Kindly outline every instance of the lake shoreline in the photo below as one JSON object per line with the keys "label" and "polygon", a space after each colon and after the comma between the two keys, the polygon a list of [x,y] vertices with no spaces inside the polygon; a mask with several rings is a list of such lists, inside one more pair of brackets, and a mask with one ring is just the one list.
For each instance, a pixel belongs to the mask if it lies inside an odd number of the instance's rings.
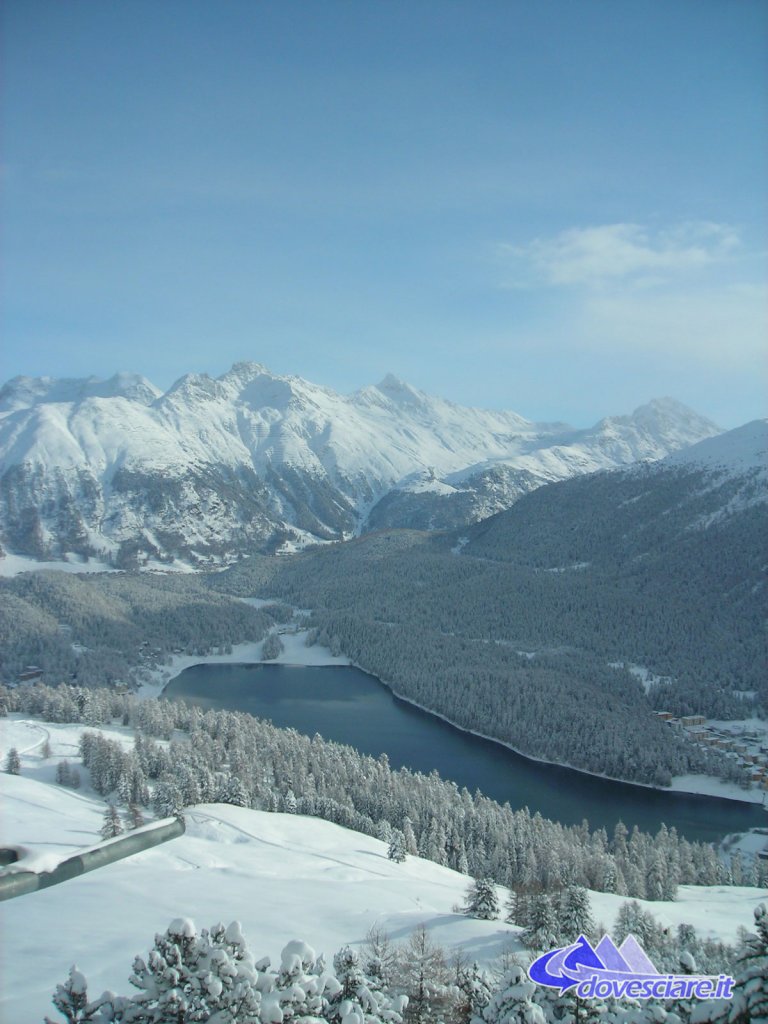
{"label": "lake shoreline", "polygon": [[[349,746],[372,758],[386,754],[394,766],[426,775],[433,771],[471,792],[477,789],[492,800],[531,810],[571,828],[587,817],[592,830],[603,827],[610,831],[619,819],[654,834],[663,822],[693,839],[719,843],[729,836],[748,833],[764,824],[759,806],[750,801],[725,798],[720,794],[688,792],[616,779],[523,754],[508,743],[456,725],[446,717],[397,694],[391,686],[357,664],[347,666],[360,674],[360,682],[331,673],[325,685],[322,673],[312,677],[311,653],[304,648],[301,663],[292,660],[288,651],[281,664],[260,660],[230,664],[222,677],[206,673],[207,665],[198,660],[200,670],[165,696],[169,699],[185,698],[204,707],[222,707],[271,721],[277,728],[292,728],[309,736],[317,732],[331,742]],[[247,677],[247,670],[272,666],[290,671],[272,676]],[[210,685],[221,681],[220,698]],[[301,669],[308,669],[311,675],[301,678]],[[293,681],[290,670],[295,669],[298,677]],[[237,668],[245,671],[239,678]]]}
{"label": "lake shoreline", "polygon": [[[162,685],[160,692],[152,695],[161,697],[169,683],[188,668],[198,664],[223,664],[262,665],[277,664],[286,667],[319,667],[346,666],[357,668],[386,688],[393,697],[404,702],[462,732],[498,745],[533,763],[551,766],[609,782],[662,792],[706,797],[751,805],[762,805],[764,795],[757,790],[743,792],[735,784],[725,783],[713,776],[686,775],[674,777],[671,785],[667,787],[612,776],[592,771],[570,764],[536,756],[519,749],[508,742],[459,724],[440,713],[398,692],[393,684],[377,676],[368,669],[344,656],[335,656],[319,645],[306,646],[304,639],[309,631],[299,631],[292,634],[281,634],[285,648],[276,659],[265,660],[258,657],[238,659],[237,648],[249,648],[248,653],[254,653],[256,648],[260,651],[263,641],[235,646],[231,655],[212,655],[204,657],[174,656],[179,665],[171,665],[171,673]],[[304,656],[294,661],[286,660],[300,652]],[[675,779],[687,781],[675,784]]]}

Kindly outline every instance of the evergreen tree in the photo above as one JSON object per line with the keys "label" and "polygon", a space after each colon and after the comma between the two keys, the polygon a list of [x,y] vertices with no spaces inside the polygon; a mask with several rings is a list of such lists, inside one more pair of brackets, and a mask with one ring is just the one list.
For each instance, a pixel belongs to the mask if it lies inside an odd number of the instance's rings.
{"label": "evergreen tree", "polygon": [[19,754],[16,748],[13,747],[8,750],[5,761],[4,768],[5,772],[12,775],[21,775],[21,766]]}
{"label": "evergreen tree", "polygon": [[471,1024],[547,1024],[544,1010],[531,1000],[536,988],[535,984],[529,981],[522,967],[515,965],[510,969],[480,1016],[473,1018]]}
{"label": "evergreen tree", "polygon": [[69,761],[67,759],[63,759],[57,764],[56,771],[56,782],[64,786],[71,786],[71,769]]}
{"label": "evergreen tree", "polygon": [[467,892],[467,899],[464,911],[467,915],[484,920],[494,920],[499,916],[500,908],[495,885],[491,878],[476,879],[470,886]]}
{"label": "evergreen tree", "polygon": [[728,1016],[728,1024],[764,1024],[768,1019],[768,910],[765,904],[761,904],[754,909],[755,924],[757,931],[747,935],[738,958],[733,997]]}
{"label": "evergreen tree", "polygon": [[571,943],[576,941],[580,935],[591,937],[594,931],[594,922],[592,917],[588,891],[584,888],[579,886],[571,885],[564,890],[560,899],[559,928],[559,934],[564,943]]}
{"label": "evergreen tree", "polygon": [[220,800],[225,803],[244,808],[251,806],[251,800],[247,788],[241,779],[235,776],[229,776],[226,780]]}
{"label": "evergreen tree", "polygon": [[479,967],[475,960],[469,967],[460,968],[457,972],[456,982],[463,996],[463,1001],[459,1008],[460,1020],[466,1024],[476,1017],[480,1017],[492,998],[492,990],[488,974]]}
{"label": "evergreen tree", "polygon": [[138,804],[133,803],[128,806],[127,821],[127,827],[132,830],[142,827],[146,822],[142,810]]}
{"label": "evergreen tree", "polygon": [[205,929],[198,935],[191,921],[180,919],[171,923],[165,934],[156,936],[154,948],[146,962],[140,956],[135,959],[130,982],[142,992],[134,1004],[141,1007],[136,1016],[127,1018],[145,1024],[173,1024],[214,1019],[221,1024],[259,1024],[261,997],[257,988],[259,972],[243,940],[239,924],[235,922],[225,929],[222,925],[216,925],[209,931]]}
{"label": "evergreen tree", "polygon": [[397,949],[393,944],[388,933],[378,925],[373,925],[366,935],[364,947],[363,969],[367,977],[371,978],[375,985],[381,989],[389,989],[395,972],[398,955]]}
{"label": "evergreen tree", "polygon": [[405,838],[402,832],[398,829],[393,829],[390,840],[387,855],[389,859],[397,863],[403,862],[407,857]]}
{"label": "evergreen tree", "polygon": [[521,937],[525,946],[532,951],[546,951],[558,945],[557,921],[551,897],[545,893],[541,893],[532,897],[529,922]]}
{"label": "evergreen tree", "polygon": [[403,822],[403,833],[405,844],[405,849],[407,854],[415,856],[418,850],[417,842],[413,827],[413,823],[407,815]]}
{"label": "evergreen tree", "polygon": [[377,824],[377,838],[388,844],[390,843],[392,832],[392,827],[390,823],[387,819],[381,818]]}
{"label": "evergreen tree", "polygon": [[105,811],[103,823],[100,832],[101,837],[106,840],[114,838],[122,834],[124,830],[119,814],[115,805],[110,803]]}
{"label": "evergreen tree", "polygon": [[262,660],[267,661],[276,659],[282,652],[284,648],[283,643],[278,633],[274,632],[268,635],[263,642],[261,652],[261,656]]}
{"label": "evergreen tree", "polygon": [[408,941],[401,951],[399,962],[399,983],[409,998],[404,1017],[408,1024],[433,1024],[444,1019],[451,997],[448,975],[443,950],[431,940],[426,929],[422,924],[411,934]]}
{"label": "evergreen tree", "polygon": [[341,986],[340,998],[349,998],[355,996],[363,984],[365,979],[361,966],[359,954],[348,946],[344,946],[335,954],[333,959],[334,973]]}
{"label": "evergreen tree", "polygon": [[[93,1015],[89,1010],[89,1003],[87,991],[87,982],[85,977],[74,964],[70,969],[67,981],[63,984],[57,985],[53,998],[54,1006],[64,1017],[67,1024],[78,1024],[93,1020]],[[55,1024],[47,1016],[44,1024]]]}
{"label": "evergreen tree", "polygon": [[[67,981],[57,986],[52,999],[54,1006],[63,1016],[67,1024],[114,1024],[125,1019],[124,1015],[130,1001],[122,997],[117,997],[107,992],[93,1002],[88,999],[87,982],[85,977],[74,964],[70,969]],[[46,1017],[45,1024],[61,1024]]]}
{"label": "evergreen tree", "polygon": [[161,818],[170,817],[183,818],[183,801],[181,793],[175,782],[169,781],[161,781],[156,785],[153,797],[153,806],[156,814]]}
{"label": "evergreen tree", "polygon": [[531,896],[525,890],[512,888],[505,905],[505,920],[509,923],[514,924],[522,928],[527,927],[530,917]]}

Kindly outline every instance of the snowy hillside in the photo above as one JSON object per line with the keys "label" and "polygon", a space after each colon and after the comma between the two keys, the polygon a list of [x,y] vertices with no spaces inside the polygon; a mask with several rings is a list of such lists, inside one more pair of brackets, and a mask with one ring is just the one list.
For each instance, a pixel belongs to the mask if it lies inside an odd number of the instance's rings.
{"label": "snowy hillside", "polygon": [[467,409],[416,390],[393,376],[346,397],[297,377],[278,377],[256,363],[239,363],[218,379],[188,373],[163,394],[142,377],[123,373],[107,381],[16,378],[0,389],[0,536],[4,548],[15,554],[47,559],[69,553],[107,558],[124,567],[154,559],[215,562],[264,544],[338,538],[383,525],[428,527],[469,523],[510,505],[518,496],[546,482],[645,459],[657,459],[718,432],[718,427],[670,399],[656,400],[628,415],[605,419],[589,430],[575,430],[564,424],[535,424],[514,413]]}
{"label": "snowy hillside", "polygon": [[[50,1009],[50,993],[74,962],[86,973],[94,995],[106,987],[125,994],[132,990],[127,980],[133,956],[146,951],[154,935],[177,917],[192,917],[200,928],[239,919],[251,950],[278,962],[281,948],[292,939],[302,939],[329,958],[346,942],[358,948],[373,923],[386,929],[393,940],[402,941],[421,924],[448,952],[460,948],[487,965],[507,949],[519,949],[519,929],[499,921],[479,921],[455,913],[452,907],[464,901],[469,880],[456,872],[412,856],[399,865],[388,860],[384,843],[318,819],[256,811],[219,804],[197,806],[189,812],[186,836],[58,886],[6,902],[0,908],[3,935],[7,936],[0,988],[0,1019],[9,1024],[37,1024]],[[21,752],[22,776],[3,775],[3,842],[23,845],[37,860],[43,852],[47,863],[96,843],[105,805],[86,786],[79,793],[54,785],[55,766],[61,755],[75,761],[80,727],[4,719],[0,725],[0,757],[13,745]],[[751,910],[766,894],[759,889],[681,887],[677,902],[644,904],[665,926],[692,923],[703,935],[734,942],[739,925],[751,922]],[[594,917],[610,928],[623,898],[593,893]],[[107,729],[109,736],[131,742],[129,730]],[[42,758],[42,745],[48,737],[53,757]]]}
{"label": "snowy hillside", "polygon": [[758,419],[750,422],[738,428],[699,442],[686,449],[665,457],[664,466],[702,467],[724,471],[732,475],[742,475],[757,471],[764,478],[768,477],[768,419]]}

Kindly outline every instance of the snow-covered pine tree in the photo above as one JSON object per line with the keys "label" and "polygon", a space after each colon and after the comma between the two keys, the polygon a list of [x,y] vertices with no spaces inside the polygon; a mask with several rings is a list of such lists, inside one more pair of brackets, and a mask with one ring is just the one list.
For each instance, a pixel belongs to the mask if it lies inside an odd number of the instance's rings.
{"label": "snow-covered pine tree", "polygon": [[129,805],[126,820],[127,829],[133,830],[142,827],[146,822],[142,810],[138,804],[133,803]]}
{"label": "snow-covered pine tree", "polygon": [[572,885],[566,887],[563,891],[560,898],[559,929],[559,937],[566,943],[574,942],[582,935],[591,937],[594,930],[594,922],[592,917],[588,891],[580,886]]}
{"label": "snow-covered pine tree", "polygon": [[636,901],[627,901],[620,906],[612,934],[613,940],[620,945],[629,934],[633,934],[648,955],[652,956],[657,946],[661,929],[651,913],[646,912]]}
{"label": "snow-covered pine tree", "polygon": [[412,822],[407,815],[403,821],[403,832],[405,843],[405,849],[407,854],[412,855],[417,855],[418,846]]}
{"label": "snow-covered pine tree", "polygon": [[289,788],[282,799],[282,809],[285,813],[296,814],[298,809],[297,799],[292,788]]}
{"label": "snow-covered pine tree", "polygon": [[392,833],[392,827],[390,823],[387,819],[381,818],[377,824],[377,838],[388,844],[390,842]]}
{"label": "snow-covered pine tree", "polygon": [[[74,964],[70,969],[67,981],[63,984],[57,985],[52,1001],[57,1010],[63,1015],[67,1024],[78,1024],[92,1020],[94,1016],[89,1011],[89,1003],[87,991],[87,982],[85,977]],[[57,1024],[46,1017],[45,1024]]]}
{"label": "snow-covered pine tree", "polygon": [[516,889],[512,888],[510,892],[505,904],[505,920],[520,927],[525,928],[529,922],[530,911],[532,896],[527,892],[522,889]]}
{"label": "snow-covered pine tree", "polygon": [[468,915],[484,920],[494,920],[499,916],[500,908],[495,885],[491,879],[481,878],[474,881],[470,886],[467,892],[464,912]]}
{"label": "snow-covered pine tree", "polygon": [[245,808],[251,806],[251,800],[247,789],[243,781],[235,775],[228,775],[220,789],[218,799],[222,802],[236,806]]}
{"label": "snow-covered pine tree", "polygon": [[445,1019],[451,1008],[450,1004],[455,995],[450,986],[443,949],[431,940],[426,929],[422,924],[412,933],[406,945],[401,947],[398,968],[398,985],[409,996],[404,1018],[408,1024],[434,1024]]}
{"label": "snow-covered pine tree", "polygon": [[146,963],[140,956],[135,959],[130,982],[142,992],[131,1004],[133,1014],[127,1018],[140,1024],[176,1024],[180,1021],[202,1021],[214,1019],[220,1024],[260,1024],[261,997],[258,987],[260,974],[244,942],[239,924],[235,922],[225,929],[221,924],[197,934],[194,923],[186,919],[177,919],[170,924],[164,935],[156,935],[154,947]]}
{"label": "snow-covered pine tree", "polygon": [[340,998],[348,998],[356,996],[358,990],[364,982],[364,975],[362,970],[358,953],[347,945],[341,948],[334,956],[333,963],[335,975],[342,987],[340,994]]}
{"label": "snow-covered pine tree", "polygon": [[531,904],[529,922],[521,937],[525,946],[532,951],[546,951],[558,945],[558,934],[556,914],[551,897],[544,892],[531,897]]}
{"label": "snow-covered pine tree", "polygon": [[405,860],[407,855],[405,838],[403,833],[398,829],[393,829],[390,840],[387,855],[389,859],[397,863],[401,863]]}
{"label": "snow-covered pine tree", "polygon": [[153,795],[153,806],[156,813],[159,817],[172,817],[183,818],[183,811],[184,807],[181,793],[177,785],[172,781],[160,780],[155,787]]}
{"label": "snow-covered pine tree", "polygon": [[[64,1017],[66,1024],[115,1024],[124,1020],[124,1015],[130,1004],[130,1000],[117,996],[109,992],[104,993],[94,1001],[89,1000],[85,975],[74,964],[70,969],[67,981],[57,986],[52,999],[54,1006]],[[46,1016],[44,1024],[62,1024]]]}
{"label": "snow-covered pine tree", "polygon": [[21,771],[21,766],[19,753],[15,747],[10,747],[6,756],[4,766],[4,771],[9,774],[14,775],[20,775]]}
{"label": "snow-covered pine tree", "polygon": [[71,786],[71,767],[69,762],[66,758],[57,763],[55,777],[57,783],[64,786]]}
{"label": "snow-covered pine tree", "polygon": [[274,986],[280,1012],[282,1020],[289,1021],[308,1017],[329,1019],[329,997],[337,996],[340,986],[336,980],[330,981],[330,973],[325,971],[322,959],[318,959],[314,950],[301,940],[293,940],[284,947],[281,954],[281,964]]}
{"label": "snow-covered pine tree", "polygon": [[768,909],[765,904],[759,904],[754,911],[756,933],[749,933],[746,937],[738,958],[733,997],[728,1017],[729,1024],[765,1024],[768,1020]]}
{"label": "snow-covered pine tree", "polygon": [[486,971],[480,969],[479,964],[475,961],[470,965],[458,971],[457,981],[458,987],[464,997],[458,1009],[460,1018],[466,1024],[474,1018],[480,1016],[492,997],[491,981]]}
{"label": "snow-covered pine tree", "polygon": [[543,1009],[531,1000],[536,988],[534,983],[529,981],[522,967],[515,965],[508,972],[480,1016],[473,1018],[470,1024],[548,1024]]}
{"label": "snow-covered pine tree", "polygon": [[280,637],[276,632],[272,632],[267,636],[263,642],[261,652],[261,656],[264,661],[274,660],[282,653],[284,646]]}
{"label": "snow-covered pine tree", "polygon": [[397,961],[397,949],[392,942],[387,931],[378,925],[373,925],[366,935],[364,948],[363,969],[367,977],[371,978],[375,985],[383,990],[390,988]]}
{"label": "snow-covered pine tree", "polygon": [[113,803],[109,803],[105,811],[103,818],[103,823],[100,830],[101,837],[106,840],[114,838],[122,834],[124,830],[117,808]]}

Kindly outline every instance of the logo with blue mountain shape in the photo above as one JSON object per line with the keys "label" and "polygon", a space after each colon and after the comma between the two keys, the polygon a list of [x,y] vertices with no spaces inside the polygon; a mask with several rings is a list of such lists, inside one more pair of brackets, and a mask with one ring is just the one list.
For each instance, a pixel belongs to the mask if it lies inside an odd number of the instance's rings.
{"label": "logo with blue mountain shape", "polygon": [[694,998],[707,999],[714,998],[729,999],[732,995],[733,979],[725,975],[713,976],[689,974],[662,974],[656,968],[633,935],[628,935],[618,948],[610,936],[604,935],[595,947],[585,936],[581,935],[573,944],[546,952],[533,961],[528,971],[530,979],[538,985],[559,989],[561,994],[573,989],[582,998],[605,998],[612,996],[618,998],[649,999]]}

